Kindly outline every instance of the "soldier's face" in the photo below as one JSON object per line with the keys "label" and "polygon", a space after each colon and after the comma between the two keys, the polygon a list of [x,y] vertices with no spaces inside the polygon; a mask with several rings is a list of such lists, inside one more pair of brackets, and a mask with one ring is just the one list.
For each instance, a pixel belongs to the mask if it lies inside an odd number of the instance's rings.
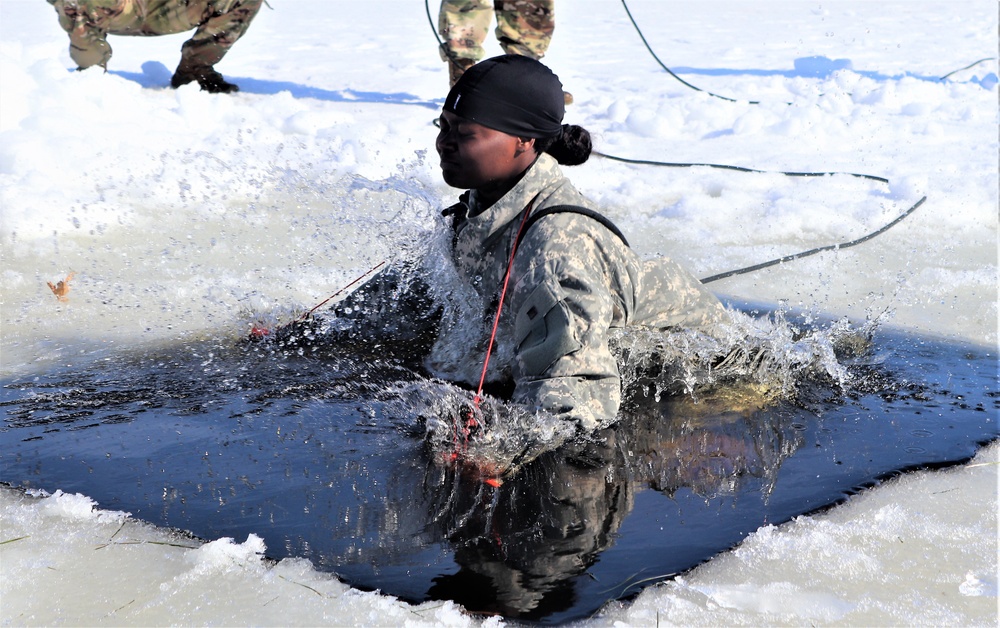
{"label": "soldier's face", "polygon": [[485,191],[503,187],[527,169],[535,159],[533,140],[516,137],[484,126],[444,111],[439,119],[440,129],[436,142],[444,181],[452,187]]}

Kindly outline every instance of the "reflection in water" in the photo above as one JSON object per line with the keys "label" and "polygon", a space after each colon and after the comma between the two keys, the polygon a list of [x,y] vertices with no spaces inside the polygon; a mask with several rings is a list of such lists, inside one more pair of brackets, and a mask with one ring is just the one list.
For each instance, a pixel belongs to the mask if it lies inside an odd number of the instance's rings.
{"label": "reflection in water", "polygon": [[720,494],[735,495],[747,477],[773,481],[780,463],[801,444],[801,436],[781,412],[760,413],[753,395],[743,395],[743,408],[734,411],[731,392],[702,395],[697,404],[687,398],[655,400],[652,396],[637,395],[628,400],[622,422],[596,433],[585,442],[572,443],[538,458],[495,488],[473,473],[429,464],[419,496],[428,518],[427,535],[448,539],[459,571],[436,577],[428,593],[433,599],[452,599],[477,612],[535,620],[572,607],[576,603],[575,578],[586,572],[603,550],[613,544],[621,524],[632,509],[634,493],[646,486],[670,495],[684,486],[709,499]]}
{"label": "reflection in water", "polygon": [[614,445],[602,453],[610,457],[595,466],[596,458],[584,464],[554,452],[541,457],[513,479],[494,489],[475,478],[449,472],[439,473],[436,486],[428,486],[428,504],[431,508],[431,524],[451,544],[459,571],[437,577],[427,593],[434,599],[454,599],[471,610],[515,617],[543,617],[552,612],[570,607],[573,602],[572,578],[584,572],[611,540],[631,506],[631,488],[624,467],[613,463],[620,453]]}
{"label": "reflection in water", "polygon": [[781,463],[801,445],[801,432],[792,418],[795,414],[785,401],[776,401],[768,396],[763,396],[753,387],[732,385],[723,388],[701,391],[696,401],[690,397],[670,397],[657,402],[651,397],[633,395],[628,402],[625,424],[629,432],[628,443],[634,455],[628,462],[637,480],[670,496],[684,486],[707,498],[736,493],[746,478],[764,479],[763,490],[770,490]]}

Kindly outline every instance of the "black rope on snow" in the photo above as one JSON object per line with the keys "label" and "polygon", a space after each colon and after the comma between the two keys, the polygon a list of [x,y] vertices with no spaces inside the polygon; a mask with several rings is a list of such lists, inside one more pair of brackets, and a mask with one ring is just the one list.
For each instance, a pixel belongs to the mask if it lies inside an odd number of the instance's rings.
{"label": "black rope on snow", "polygon": [[[701,279],[703,284],[738,275],[746,274],[761,269],[831,250],[849,248],[869,240],[883,233],[910,215],[927,200],[925,195],[914,205],[894,220],[877,230],[858,239],[849,242],[824,246],[786,256],[747,267],[717,274]],[[881,183],[890,184],[887,178],[867,174],[832,172],[782,172],[766,171],[737,166],[716,164],[662,162],[650,160],[629,159],[595,151],[591,153],[610,160],[633,164],[669,167],[705,167],[752,173],[777,174],[795,177],[814,177],[838,175],[845,175],[875,181]]]}
{"label": "black rope on snow", "polygon": [[746,267],[714,275],[701,279],[701,283],[705,284],[733,276],[745,274],[789,261],[796,260],[829,250],[838,250],[852,247],[867,241],[883,233],[900,222],[911,214],[927,200],[925,195],[915,204],[895,219],[877,230],[853,241],[820,247]]}
{"label": "black rope on snow", "polygon": [[[686,86],[696,91],[702,92],[710,96],[731,102],[741,102],[741,101],[704,90],[686,81],[681,78],[662,62],[653,50],[646,39],[628,7],[626,0],[622,0],[623,6],[631,22],[646,48],[661,67],[674,78]],[[759,101],[742,101],[755,105],[761,104]]]}
{"label": "black rope on snow", "polygon": [[938,79],[939,81],[943,81],[954,74],[973,67],[983,62],[988,61],[995,59],[995,57],[987,57],[974,62],[962,68],[953,71],[943,76]]}
{"label": "black rope on snow", "polygon": [[[704,90],[682,79],[661,61],[649,44],[628,7],[626,0],[622,0],[623,6],[633,26],[646,48],[654,59],[665,71],[682,84],[696,91],[702,92],[710,96],[731,102],[745,102],[749,104],[757,105],[761,104],[760,101],[741,101]],[[939,78],[938,81],[943,81],[952,75],[975,66],[981,63],[995,59],[995,57],[988,57],[976,61],[962,68],[953,71]],[[785,105],[793,105],[789,101]]]}
{"label": "black rope on snow", "polygon": [[[696,91],[702,92],[710,96],[730,102],[747,102],[748,104],[759,105],[761,101],[741,101],[704,90],[682,79],[660,60],[648,42],[628,7],[626,0],[622,0],[623,6],[634,28],[648,51],[654,59],[665,71],[682,84]],[[428,22],[441,50],[446,52],[449,63],[458,67],[457,59],[446,48],[438,32],[430,11],[429,0],[425,0],[425,10]],[[986,61],[993,60],[995,57],[987,57],[942,76],[938,80],[943,81],[954,74],[972,67]],[[786,106],[793,103],[786,102]]]}
{"label": "black rope on snow", "polygon": [[425,0],[425,9],[429,24],[435,37],[438,41],[439,45],[443,47],[444,43],[441,39],[437,31],[437,27],[434,23],[430,10],[429,5],[429,0]]}
{"label": "black rope on snow", "polygon": [[730,165],[705,163],[680,163],[635,159],[620,157],[592,150],[592,154],[611,160],[631,164],[670,167],[706,167],[752,173],[777,174],[795,177],[816,177],[838,175],[843,175],[861,178],[888,184],[889,180],[883,177],[865,174],[837,172],[790,172],[768,171]]}
{"label": "black rope on snow", "polygon": [[[738,275],[746,274],[761,269],[831,250],[849,248],[869,240],[883,233],[900,222],[912,213],[925,202],[928,197],[924,196],[915,204],[894,220],[879,229],[860,238],[849,242],[824,246],[786,256],[747,267],[717,274],[701,279],[703,284]],[[795,177],[815,177],[837,175],[843,175],[861,178],[886,184],[890,184],[887,178],[867,174],[832,172],[779,172],[758,170],[739,166],[695,163],[675,163],[625,158],[594,151],[591,153],[610,160],[633,164],[672,167],[705,167],[752,173],[777,174]]]}

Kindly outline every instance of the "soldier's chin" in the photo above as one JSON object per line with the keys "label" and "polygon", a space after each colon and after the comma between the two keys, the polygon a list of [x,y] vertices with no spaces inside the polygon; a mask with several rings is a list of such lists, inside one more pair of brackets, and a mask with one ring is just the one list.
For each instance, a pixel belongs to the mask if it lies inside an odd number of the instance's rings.
{"label": "soldier's chin", "polygon": [[462,189],[467,189],[471,187],[465,178],[460,173],[448,166],[442,164],[442,178],[446,184],[452,187]]}

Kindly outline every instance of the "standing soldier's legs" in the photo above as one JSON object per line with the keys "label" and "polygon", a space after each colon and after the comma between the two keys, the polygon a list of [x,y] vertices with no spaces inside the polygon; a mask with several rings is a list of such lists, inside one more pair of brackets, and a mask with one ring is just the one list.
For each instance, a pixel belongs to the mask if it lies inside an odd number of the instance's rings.
{"label": "standing soldier's legs", "polygon": [[[549,46],[555,27],[554,0],[494,0],[497,19],[496,36],[506,54],[516,54],[538,59],[544,56]],[[573,95],[564,91],[564,100],[567,105],[573,102]]]}
{"label": "standing soldier's legs", "polygon": [[549,46],[555,27],[554,0],[495,0],[495,10],[497,18],[496,37],[506,53],[526,56],[536,59],[543,57]]}
{"label": "standing soldier's legs", "polygon": [[490,0],[442,0],[439,15],[438,29],[444,43],[440,50],[441,58],[449,64],[450,85],[453,86],[464,71],[483,58],[485,51],[483,47],[492,18],[493,9]]}
{"label": "standing soldier's legs", "polygon": [[[113,51],[106,39],[107,33],[83,22],[70,23],[67,30],[70,40],[70,47],[69,51],[71,59],[75,62],[80,70],[96,65],[105,69],[112,56]],[[60,23],[63,24],[64,18],[60,15]]]}
{"label": "standing soldier's legs", "polygon": [[114,33],[118,27],[129,28],[141,18],[125,9],[133,8],[121,0],[48,0],[57,13],[60,25],[70,37],[70,56],[80,70],[96,65],[106,68],[112,54],[112,50],[106,39],[108,32]]}
{"label": "standing soldier's legs", "polygon": [[204,17],[193,36],[183,44],[180,62],[171,81],[172,87],[178,87],[196,80],[205,91],[226,93],[238,91],[238,87],[231,83],[226,82],[220,74],[214,70],[214,65],[219,62],[238,39],[244,34],[261,7],[263,0],[216,0],[208,2]]}

